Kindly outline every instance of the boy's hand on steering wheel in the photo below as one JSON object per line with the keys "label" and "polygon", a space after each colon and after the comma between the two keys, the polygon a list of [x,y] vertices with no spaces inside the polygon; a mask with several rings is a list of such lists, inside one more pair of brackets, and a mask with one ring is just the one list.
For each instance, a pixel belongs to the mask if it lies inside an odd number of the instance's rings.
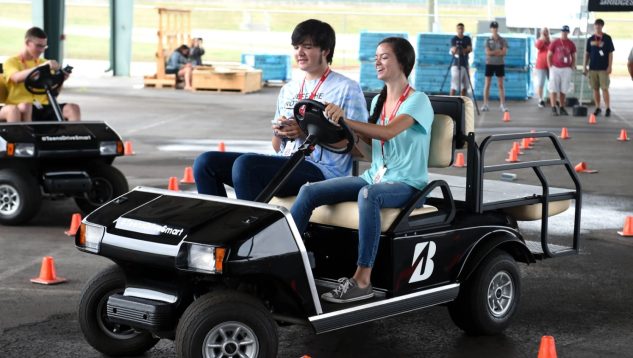
{"label": "boy's hand on steering wheel", "polygon": [[343,109],[335,104],[325,102],[326,105],[324,113],[325,117],[333,123],[338,125],[340,120],[345,118],[344,117],[345,113],[344,113]]}
{"label": "boy's hand on steering wheel", "polygon": [[49,65],[52,71],[56,71],[60,69],[60,67],[59,63],[55,60],[49,60],[47,61],[40,66],[42,66]]}

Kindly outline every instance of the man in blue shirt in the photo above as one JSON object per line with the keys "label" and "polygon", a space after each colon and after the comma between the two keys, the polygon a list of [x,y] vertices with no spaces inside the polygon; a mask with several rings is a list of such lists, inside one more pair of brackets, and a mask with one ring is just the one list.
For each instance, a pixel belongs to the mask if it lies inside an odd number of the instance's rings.
{"label": "man in blue shirt", "polygon": [[463,23],[457,23],[457,35],[451,39],[451,48],[450,52],[454,56],[451,68],[451,85],[450,94],[451,96],[458,92],[463,96],[466,96],[469,84],[469,78],[468,74],[469,68],[469,53],[472,52],[472,42],[470,37],[464,34],[464,30],[465,28]]}
{"label": "man in blue shirt", "polygon": [[598,115],[601,113],[600,100],[600,89],[602,93],[605,103],[605,117],[609,117],[611,113],[610,104],[609,87],[610,81],[609,77],[612,71],[612,66],[614,46],[611,37],[602,31],[605,22],[601,19],[596,19],[594,23],[594,33],[587,41],[583,65],[583,73],[588,76],[589,84],[593,90],[593,94],[596,107],[593,115]]}

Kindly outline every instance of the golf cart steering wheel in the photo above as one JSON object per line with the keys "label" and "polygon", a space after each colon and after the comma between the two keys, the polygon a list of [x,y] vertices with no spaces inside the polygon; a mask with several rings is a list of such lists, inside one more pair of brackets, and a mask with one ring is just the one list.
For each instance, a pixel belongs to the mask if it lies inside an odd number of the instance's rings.
{"label": "golf cart steering wheel", "polygon": [[[317,143],[325,149],[334,153],[343,154],[350,152],[354,146],[354,137],[352,132],[342,118],[337,125],[328,120],[324,115],[325,105],[315,100],[306,99],[298,101],[294,108],[294,117],[302,131],[307,134],[316,137]],[[332,145],[346,139],[347,143],[346,147],[338,148]]]}
{"label": "golf cart steering wheel", "polygon": [[43,66],[39,66],[33,69],[28,75],[24,82],[26,89],[33,94],[46,94],[47,89],[53,92],[63,85],[64,79],[64,74],[60,69],[52,73],[49,64]]}

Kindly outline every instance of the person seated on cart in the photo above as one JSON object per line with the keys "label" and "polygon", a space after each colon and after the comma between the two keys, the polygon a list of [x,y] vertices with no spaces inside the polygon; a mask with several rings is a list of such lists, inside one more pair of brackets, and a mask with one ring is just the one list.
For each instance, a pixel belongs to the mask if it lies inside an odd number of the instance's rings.
{"label": "person seated on cart", "polygon": [[4,105],[7,95],[7,90],[3,75],[0,69],[0,122],[20,122],[21,119],[19,111],[15,105]]}
{"label": "person seated on cart", "polygon": [[[311,99],[322,102],[331,102],[342,108],[346,116],[365,123],[368,116],[364,95],[358,83],[330,69],[335,47],[335,34],[333,28],[328,24],[319,20],[311,19],[298,24],[294,30],[291,37],[294,55],[299,67],[305,74],[305,78],[291,81],[283,86],[277,100],[277,108],[272,126],[273,132],[272,145],[277,155],[265,155],[250,153],[224,152],[206,152],[197,157],[194,164],[194,177],[199,193],[226,196],[224,184],[234,187],[237,198],[253,201],[290,157],[301,145],[306,138],[293,117],[293,108],[300,99]],[[282,197],[296,195],[302,185],[307,182],[315,182],[351,174],[352,160],[351,154],[336,154],[317,146],[310,156],[299,165],[299,169],[294,172],[285,185],[281,187],[277,195]]]}
{"label": "person seated on cart", "polygon": [[[404,206],[418,190],[422,190],[428,182],[428,159],[432,125],[434,114],[429,98],[422,92],[416,91],[408,84],[408,77],[415,63],[415,51],[407,40],[390,36],[380,42],[376,51],[376,66],[378,78],[386,83],[381,92],[372,100],[370,123],[347,121],[347,126],[363,139],[372,139],[372,166],[359,177],[349,176],[303,185],[291,209],[291,213],[300,233],[305,231],[314,208],[349,201],[358,201],[359,219],[359,241],[357,267],[353,277],[339,279],[339,286],[320,297],[324,300],[337,303],[357,301],[373,297],[371,274],[378,248],[381,231],[380,208],[399,208]],[[337,121],[344,116],[343,110],[335,104],[328,104],[325,110],[327,117]],[[424,204],[422,199],[417,206]]]}
{"label": "person seated on cart", "polygon": [[[25,87],[24,82],[27,77],[35,67],[49,65],[52,71],[56,71],[60,69],[60,64],[54,60],[48,60],[41,57],[47,47],[47,35],[41,28],[35,27],[28,29],[25,35],[25,45],[22,51],[18,55],[8,58],[3,65],[8,91],[6,104],[15,105],[19,109],[21,121],[52,121],[56,120],[53,108],[50,104],[46,94],[37,95],[30,92]],[[60,103],[59,105],[62,111],[62,116],[69,121],[79,121],[81,117],[80,108],[77,104],[71,103]],[[69,76],[66,72],[64,76]]]}
{"label": "person seated on cart", "polygon": [[187,45],[183,44],[175,50],[170,56],[167,62],[166,67],[166,74],[177,74],[178,77],[183,77],[185,82],[184,89],[187,90],[193,90],[192,83],[192,79],[193,67],[188,58],[190,52],[190,48]]}

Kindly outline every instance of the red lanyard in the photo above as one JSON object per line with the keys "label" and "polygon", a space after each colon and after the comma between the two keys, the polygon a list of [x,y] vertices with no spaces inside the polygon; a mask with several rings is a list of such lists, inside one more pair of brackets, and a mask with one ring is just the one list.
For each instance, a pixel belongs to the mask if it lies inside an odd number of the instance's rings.
{"label": "red lanyard", "polygon": [[[309,99],[313,100],[316,95],[319,89],[322,84],[326,79],[332,70],[328,67],[321,77],[319,81],[312,92],[309,97]],[[303,95],[305,83],[305,77],[304,77],[299,94],[297,96],[299,100],[303,99]]]}
{"label": "red lanyard", "polygon": [[[391,114],[387,122],[385,124],[385,107],[387,107],[383,105],[382,109],[381,118],[381,125],[387,125],[395,116],[401,105],[406,99],[409,93],[412,89],[412,88],[408,83],[407,86],[400,97],[398,101],[393,109]],[[384,147],[385,141],[381,140],[381,143],[383,155],[383,160],[384,158]]]}

